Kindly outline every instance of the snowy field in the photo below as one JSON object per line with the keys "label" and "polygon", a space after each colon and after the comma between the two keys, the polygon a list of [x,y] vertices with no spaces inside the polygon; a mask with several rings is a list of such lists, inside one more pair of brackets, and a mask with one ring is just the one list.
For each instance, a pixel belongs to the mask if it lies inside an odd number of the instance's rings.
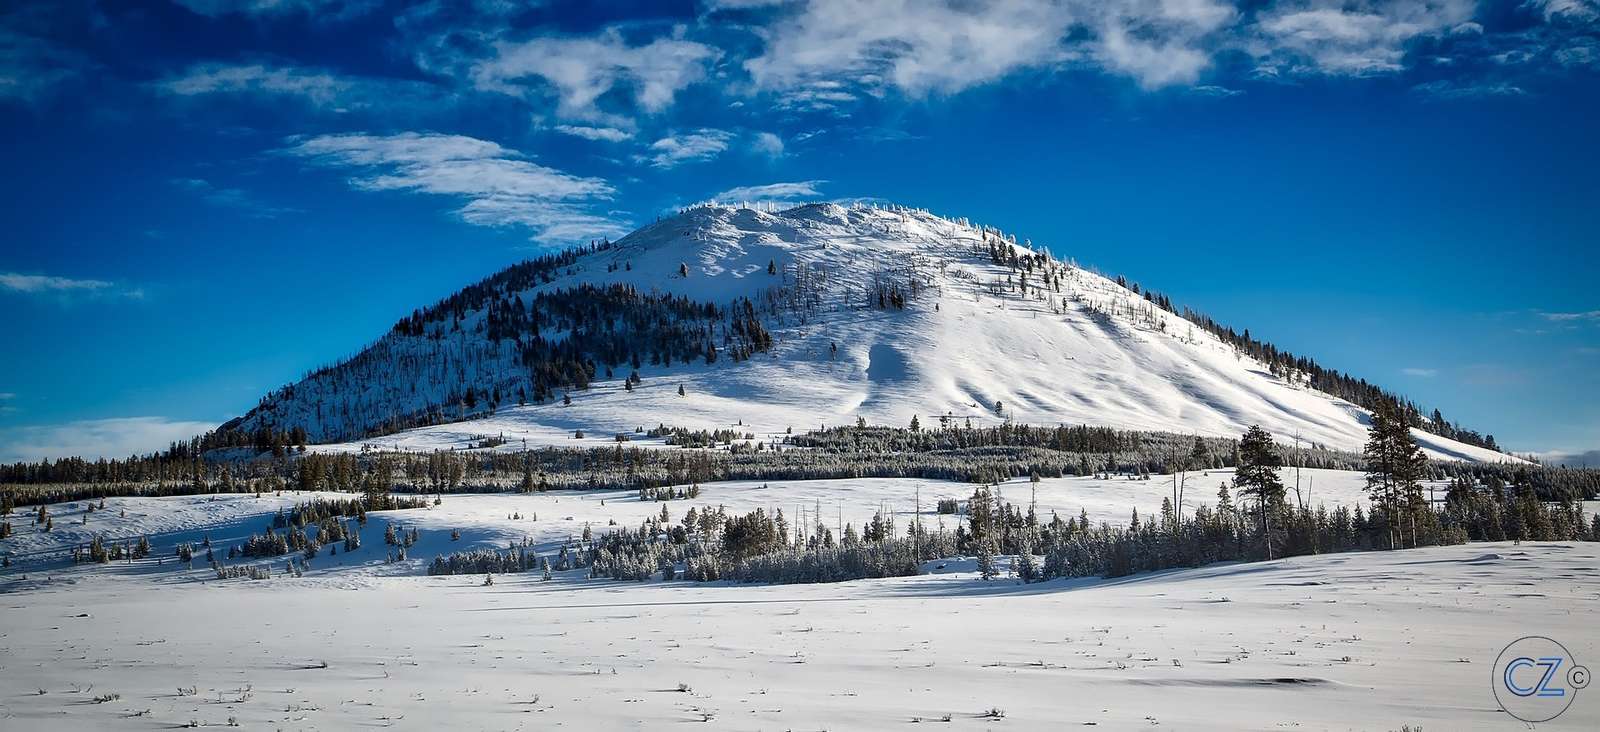
{"label": "snowy field", "polygon": [[[1357,553],[1163,572],[1113,580],[980,581],[970,560],[931,562],[923,576],[806,587],[588,580],[579,569],[542,583],[537,575],[420,577],[434,554],[528,539],[547,552],[583,529],[635,524],[664,505],[613,492],[445,496],[441,506],[371,514],[359,551],[319,557],[305,577],[218,581],[207,569],[184,569],[171,558],[173,544],[207,535],[221,547],[261,530],[274,511],[311,495],[107,499],[85,530],[67,503],[55,506],[56,530],[45,534],[19,515],[3,547],[20,561],[0,578],[0,729],[156,729],[194,724],[293,729],[453,729],[650,728],[690,722],[723,729],[880,729],[921,722],[965,728],[1248,729],[1505,729],[1514,722],[1498,710],[1487,681],[1496,653],[1516,637],[1536,633],[1562,640],[1582,663],[1600,657],[1591,611],[1600,597],[1600,545],[1484,544],[1393,553]],[[866,479],[707,484],[698,500],[666,503],[674,521],[690,506],[726,506],[731,514],[761,507],[859,524],[883,505],[903,527],[920,498],[927,522],[937,498],[966,498],[972,486],[934,481]],[[1147,480],[1046,479],[1036,486],[1040,511],[1123,523],[1134,506],[1151,515],[1171,489],[1170,477]],[[58,557],[95,530],[111,537],[151,536],[153,557],[130,563],[69,566]],[[1360,474],[1307,469],[1313,504],[1350,505],[1360,499]],[[381,537],[389,522],[420,531],[408,562],[386,563]],[[1599,692],[1544,728],[1593,730],[1600,721]],[[1225,470],[1191,480],[1189,498],[1212,503]],[[1035,486],[1023,480],[1001,486],[1005,499],[1026,504]]]}
{"label": "snowy field", "polygon": [[[815,525],[819,520],[837,533],[844,522],[860,527],[880,510],[893,516],[901,531],[917,514],[933,530],[941,522],[952,532],[965,516],[938,516],[936,506],[940,499],[966,500],[973,493],[973,484],[934,480],[865,478],[787,481],[731,481],[703,484],[698,498],[659,503],[639,500],[636,492],[627,490],[447,495],[437,508],[380,513],[363,534],[368,546],[380,546],[385,522],[419,530],[420,540],[408,561],[416,572],[435,554],[528,541],[546,553],[581,535],[585,523],[599,534],[614,525],[634,527],[666,506],[674,523],[690,508],[723,507],[738,516],[759,508],[772,513],[781,509],[791,524]],[[276,510],[316,498],[350,498],[353,494],[284,491],[281,496],[241,494],[160,498],[111,498],[83,524],[84,501],[53,505],[54,530],[41,532],[26,514],[11,519],[18,533],[0,544],[22,568],[62,557],[99,534],[109,542],[132,541],[147,535],[158,549],[207,537],[224,548],[262,530]],[[1145,480],[1082,477],[1044,478],[1036,484],[1018,478],[997,486],[1000,497],[1023,508],[1035,500],[1041,520],[1048,521],[1052,511],[1069,520],[1085,512],[1092,522],[1126,526],[1135,508],[1145,520],[1158,515],[1163,499],[1173,496],[1174,477],[1157,475]],[[1309,507],[1365,504],[1363,473],[1304,468],[1300,482]],[[1232,480],[1231,469],[1187,472],[1183,500],[1186,515],[1203,503],[1215,507],[1219,485]],[[376,553],[320,557],[313,565],[319,570],[371,564]],[[1284,471],[1291,501],[1296,501],[1294,472]],[[1445,484],[1430,483],[1443,501]],[[461,540],[450,541],[451,531],[461,531]]]}
{"label": "snowy field", "polygon": [[[256,582],[166,582],[109,568],[44,575],[7,586],[0,637],[0,726],[9,729],[156,729],[235,722],[250,729],[552,729],[634,729],[699,724],[718,729],[883,729],[948,720],[952,728],[1255,729],[1510,729],[1519,725],[1497,710],[1488,679],[1495,656],[1510,640],[1532,632],[1560,638],[1579,660],[1600,656],[1590,612],[1600,598],[1600,547],[1584,544],[1486,544],[1405,552],[1345,554],[1167,572],[1114,580],[982,583],[962,564],[919,577],[808,586],[708,586],[683,583],[540,582],[532,575],[503,576],[487,588],[475,577],[370,577],[341,581],[338,574]],[[1540,728],[1593,730],[1600,724],[1600,700],[1581,694],[1567,714]]]}

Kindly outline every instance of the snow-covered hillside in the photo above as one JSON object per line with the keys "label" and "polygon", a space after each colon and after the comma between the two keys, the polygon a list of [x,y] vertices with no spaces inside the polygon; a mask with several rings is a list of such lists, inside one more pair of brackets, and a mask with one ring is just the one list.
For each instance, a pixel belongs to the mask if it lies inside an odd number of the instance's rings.
{"label": "snow-covered hillside", "polygon": [[[489,306],[455,313],[409,332],[393,331],[345,366],[325,371],[270,396],[238,425],[241,430],[305,428],[315,442],[350,441],[381,432],[392,416],[432,412],[429,421],[454,421],[365,441],[405,450],[463,446],[476,435],[506,435],[514,446],[571,441],[574,429],[601,436],[662,424],[699,428],[741,425],[746,432],[776,434],[856,421],[904,426],[914,415],[931,427],[942,417],[982,424],[1008,419],[1032,424],[1086,424],[1232,437],[1258,423],[1283,440],[1358,452],[1366,438],[1366,412],[1355,405],[1312,389],[1297,375],[1283,377],[1206,331],[1116,282],[983,228],[910,209],[813,205],[777,212],[702,206],[650,225],[613,244],[549,268],[541,280],[521,279],[489,297]],[[648,346],[639,346],[641,383],[625,385],[632,363],[599,363],[588,388],[559,388],[547,402],[517,406],[531,392],[528,359],[519,357],[517,341],[484,337],[511,307],[583,286],[625,285],[635,292],[721,306],[748,301],[771,335],[770,349],[746,349],[750,357],[653,363]],[[1433,457],[1511,461],[1510,456],[1414,430],[1419,442]],[[554,317],[532,331],[534,338],[558,344],[584,327],[577,318]],[[727,319],[719,315],[689,325],[719,348],[732,342]],[[620,327],[602,313],[599,326],[592,331]]]}

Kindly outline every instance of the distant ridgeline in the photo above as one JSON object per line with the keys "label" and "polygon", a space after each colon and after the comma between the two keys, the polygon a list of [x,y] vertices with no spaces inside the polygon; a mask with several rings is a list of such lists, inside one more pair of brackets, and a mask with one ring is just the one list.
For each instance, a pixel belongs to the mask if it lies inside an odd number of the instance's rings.
{"label": "distant ridgeline", "polygon": [[[512,266],[400,320],[388,334],[349,360],[315,370],[302,381],[267,394],[251,412],[184,446],[186,452],[248,447],[261,452],[319,442],[353,440],[488,414],[503,405],[549,402],[568,390],[583,390],[596,378],[615,378],[618,371],[693,361],[742,360],[771,348],[770,318],[817,307],[822,286],[803,280],[758,296],[760,304],[743,297],[728,303],[699,302],[680,296],[641,293],[631,286],[583,284],[524,297],[527,291],[572,273],[582,257],[614,249],[615,243],[602,241],[531,259]],[[1372,410],[1393,401],[1411,426],[1467,444],[1499,450],[1494,438],[1450,423],[1436,408],[1427,418],[1416,404],[1380,387],[1283,350],[1186,307],[1178,311],[1168,297],[1117,276],[1116,283],[1144,299],[1151,307],[1180,316],[1265,365],[1275,375]],[[1009,245],[991,229],[983,229],[983,241],[968,252],[1011,269],[1022,287],[1058,269],[1055,258]],[[908,282],[883,281],[850,307],[910,308],[920,282],[914,275]],[[609,264],[612,270],[633,267],[626,262]]]}
{"label": "distant ridgeline", "polygon": [[[115,460],[86,461],[78,458],[0,466],[0,507],[114,496],[270,492],[283,489],[422,493],[618,489],[647,491],[724,480],[797,480],[851,478],[906,478],[991,483],[1019,477],[1117,474],[1137,477],[1176,471],[1236,467],[1240,462],[1239,440],[1086,426],[1039,427],[1007,424],[976,428],[953,424],[949,428],[840,427],[789,436],[772,449],[738,444],[723,450],[641,448],[630,446],[627,434],[605,447],[550,447],[521,451],[470,450],[411,453],[322,454],[284,449],[277,458],[239,461],[207,459],[182,442],[166,454]],[[1600,497],[1600,470],[1544,467],[1532,463],[1427,462],[1424,479],[1456,478],[1506,496],[1526,492],[1543,501],[1566,503]],[[1362,455],[1319,448],[1279,446],[1284,465],[1349,470],[1366,466]],[[650,431],[680,445],[721,444],[747,436],[662,427]]]}

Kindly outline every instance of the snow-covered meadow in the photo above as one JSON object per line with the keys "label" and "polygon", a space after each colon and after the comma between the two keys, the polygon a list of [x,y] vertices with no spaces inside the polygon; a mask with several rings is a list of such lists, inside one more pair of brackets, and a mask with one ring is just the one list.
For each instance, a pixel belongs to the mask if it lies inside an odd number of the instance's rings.
{"label": "snow-covered meadow", "polygon": [[[1329,555],[1099,580],[984,583],[958,562],[918,577],[805,586],[711,586],[682,583],[541,582],[533,575],[502,576],[490,587],[476,577],[399,577],[341,580],[339,574],[263,581],[161,583],[108,569],[38,575],[6,587],[0,677],[0,718],[7,729],[164,728],[235,723],[248,728],[633,729],[692,723],[723,729],[882,729],[920,722],[964,728],[1251,729],[1505,729],[1517,725],[1497,708],[1488,683],[1494,657],[1508,641],[1534,632],[1562,639],[1580,660],[1600,654],[1588,609],[1600,598],[1594,545],[1493,544],[1386,553]],[[1570,710],[1545,729],[1595,729],[1600,704],[1582,694]]]}
{"label": "snow-covered meadow", "polygon": [[[388,521],[420,533],[419,543],[409,562],[417,570],[436,553],[528,542],[547,553],[580,536],[585,525],[600,533],[614,526],[634,527],[666,506],[673,522],[690,508],[722,507],[735,516],[755,510],[783,511],[790,523],[813,527],[819,521],[837,532],[845,522],[860,527],[881,510],[903,528],[916,516],[935,530],[941,523],[952,532],[965,517],[936,514],[939,499],[967,500],[975,486],[924,478],[713,482],[701,485],[699,497],[665,502],[641,501],[635,491],[613,490],[536,493],[451,494],[427,509],[377,513],[364,535],[380,538]],[[153,498],[110,498],[83,523],[86,501],[53,505],[54,530],[42,532],[25,517],[12,520],[20,531],[3,546],[20,568],[61,557],[99,535],[109,542],[134,541],[145,535],[159,548],[209,538],[223,548],[261,531],[276,511],[316,498],[349,498],[352,494],[287,491],[274,495],[226,494]],[[1086,477],[1043,478],[1035,484],[1022,477],[995,487],[1002,499],[1023,507],[1033,502],[1046,522],[1053,511],[1064,519],[1087,515],[1092,522],[1126,525],[1135,509],[1145,519],[1158,515],[1163,500],[1174,496],[1175,476],[1155,475],[1146,480]],[[1365,503],[1362,473],[1306,468],[1299,481],[1307,505],[1333,507]],[[1204,504],[1216,506],[1218,488],[1233,477],[1231,469],[1186,472],[1183,479],[1185,514]],[[319,569],[369,564],[373,553],[348,557],[324,556],[313,563]],[[1291,501],[1297,502],[1293,469],[1284,471]],[[1432,483],[1442,501],[1444,484]],[[461,533],[460,540],[449,539],[453,530]]]}
{"label": "snow-covered meadow", "polygon": [[[1588,609],[1600,598],[1600,545],[1482,544],[1391,553],[1353,553],[1145,574],[1113,580],[981,581],[969,559],[929,562],[923,576],[802,586],[593,581],[574,569],[544,583],[538,575],[422,577],[434,554],[524,541],[548,552],[583,531],[633,525],[666,507],[675,521],[691,506],[725,506],[730,513],[782,509],[794,519],[860,523],[882,508],[904,525],[918,505],[931,525],[937,499],[970,496],[972,485],[919,480],[858,480],[707,483],[697,499],[658,503],[621,491],[444,496],[439,506],[371,514],[361,550],[318,557],[304,577],[218,581],[208,569],[179,567],[171,547],[207,536],[220,548],[261,530],[274,512],[314,494],[113,498],[84,525],[69,504],[57,504],[51,533],[12,517],[19,530],[5,545],[18,561],[0,579],[0,727],[7,729],[167,728],[191,724],[304,729],[369,727],[490,729],[647,728],[687,722],[728,729],[876,729],[920,722],[971,728],[1043,729],[1094,724],[1102,728],[1259,729],[1500,729],[1515,721],[1498,711],[1487,680],[1495,655],[1511,639],[1534,633],[1561,639],[1580,661],[1600,656]],[[1006,500],[1116,523],[1154,513],[1173,487],[1170,475],[1147,480],[1068,478],[1002,484]],[[156,552],[137,562],[70,566],[60,556],[95,531],[120,539],[149,535]],[[1361,500],[1361,475],[1341,471],[1305,470],[1311,505],[1350,505]],[[381,537],[390,523],[420,534],[407,562],[388,563]],[[1552,729],[1592,729],[1600,718],[1600,703],[1581,697]],[[1191,474],[1184,504],[1211,503],[1227,471]]]}

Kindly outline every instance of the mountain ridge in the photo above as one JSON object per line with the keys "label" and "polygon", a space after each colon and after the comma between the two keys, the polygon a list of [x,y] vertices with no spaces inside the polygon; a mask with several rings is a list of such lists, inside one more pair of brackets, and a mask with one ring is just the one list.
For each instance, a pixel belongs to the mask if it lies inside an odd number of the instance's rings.
{"label": "mountain ridge", "polygon": [[[1113,280],[988,227],[898,206],[810,204],[779,211],[712,205],[692,207],[621,238],[519,263],[413,314],[359,354],[267,395],[254,410],[222,428],[232,436],[299,429],[310,442],[347,441],[451,424],[448,434],[511,432],[550,441],[582,428],[602,434],[658,424],[758,425],[776,432],[863,417],[879,423],[906,423],[911,416],[1099,425],[1229,436],[1258,421],[1281,438],[1359,452],[1366,410],[1313,388],[1313,383],[1369,401],[1382,390],[1239,334],[1121,278]],[[1491,449],[1416,430],[1425,447],[1437,457],[1483,460],[1512,459]],[[657,393],[662,378],[691,387],[684,395]],[[1433,426],[1410,406],[1414,426]]]}

